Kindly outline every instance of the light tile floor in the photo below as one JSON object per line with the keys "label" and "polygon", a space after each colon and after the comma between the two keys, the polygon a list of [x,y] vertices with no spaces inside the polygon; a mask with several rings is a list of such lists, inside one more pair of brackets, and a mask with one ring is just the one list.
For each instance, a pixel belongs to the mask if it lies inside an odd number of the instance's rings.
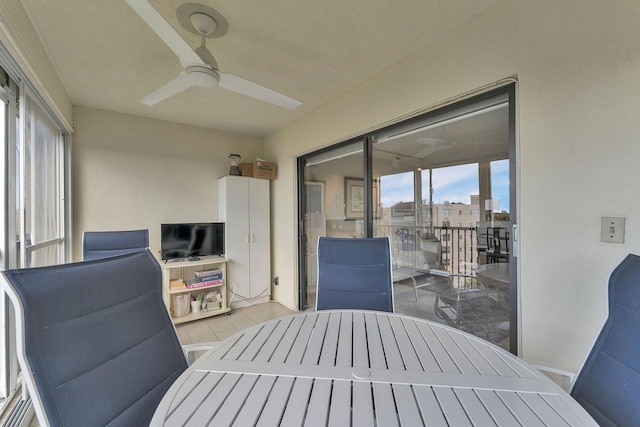
{"label": "light tile floor", "polygon": [[268,302],[252,306],[234,309],[228,314],[224,314],[190,322],[180,324],[176,326],[178,336],[182,344],[187,344],[210,341],[221,341],[242,330],[261,322],[291,314],[297,313],[297,311],[291,310],[276,302]]}

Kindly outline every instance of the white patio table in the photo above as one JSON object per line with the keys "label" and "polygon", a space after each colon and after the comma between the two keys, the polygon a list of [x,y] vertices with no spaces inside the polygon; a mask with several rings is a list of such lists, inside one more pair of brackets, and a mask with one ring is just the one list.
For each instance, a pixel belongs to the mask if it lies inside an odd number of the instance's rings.
{"label": "white patio table", "polygon": [[473,425],[532,426],[597,426],[592,418],[562,389],[526,362],[488,342],[441,324],[406,316],[380,312],[343,310],[308,312],[267,321],[234,335],[203,355],[182,374],[163,399],[156,411],[151,426],[203,426],[207,425],[312,426],[469,426]]}

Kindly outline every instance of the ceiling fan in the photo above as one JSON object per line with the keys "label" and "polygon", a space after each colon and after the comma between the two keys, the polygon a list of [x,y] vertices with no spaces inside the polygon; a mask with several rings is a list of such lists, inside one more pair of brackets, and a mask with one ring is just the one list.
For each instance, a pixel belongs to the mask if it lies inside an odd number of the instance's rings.
{"label": "ceiling fan", "polygon": [[139,102],[150,106],[154,105],[176,94],[193,86],[212,88],[216,86],[286,108],[293,109],[301,105],[301,102],[233,74],[219,71],[216,61],[205,45],[206,37],[214,31],[217,25],[214,18],[205,13],[196,12],[190,15],[191,22],[200,34],[202,44],[194,51],[180,36],[177,32],[147,0],[126,0],[129,5],[166,44],[178,57],[184,69],[176,78],[147,96]]}
{"label": "ceiling fan", "polygon": [[446,139],[440,138],[418,137],[420,138],[415,139],[414,142],[422,145],[426,145],[426,147],[413,156],[421,159],[433,153],[441,150],[450,148],[456,145],[456,141],[451,141]]}

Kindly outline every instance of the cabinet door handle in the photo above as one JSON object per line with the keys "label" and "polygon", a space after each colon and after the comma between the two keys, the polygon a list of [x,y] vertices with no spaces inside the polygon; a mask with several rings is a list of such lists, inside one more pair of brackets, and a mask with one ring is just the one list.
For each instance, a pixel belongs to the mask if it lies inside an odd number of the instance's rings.
{"label": "cabinet door handle", "polygon": [[248,234],[244,237],[246,237],[246,243],[251,243],[250,238],[250,236],[252,235]]}
{"label": "cabinet door handle", "polygon": [[251,234],[251,243],[255,243],[255,234]]}

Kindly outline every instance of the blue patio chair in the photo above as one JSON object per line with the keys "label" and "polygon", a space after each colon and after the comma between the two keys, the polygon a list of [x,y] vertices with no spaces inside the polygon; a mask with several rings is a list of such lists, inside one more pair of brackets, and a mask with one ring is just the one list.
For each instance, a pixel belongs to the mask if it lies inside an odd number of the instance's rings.
{"label": "blue patio chair", "polygon": [[46,267],[3,271],[0,283],[11,299],[16,311],[18,329],[17,338],[18,359],[40,426],[148,426],[158,404],[170,386],[187,367],[187,361],[162,298],[161,271],[158,263],[148,250],[85,262]]}
{"label": "blue patio chair", "polygon": [[592,349],[571,390],[571,394],[601,426],[640,426],[640,256],[629,254],[612,273],[609,280],[609,312],[608,317]]}
{"label": "blue patio chair", "polygon": [[119,231],[85,231],[83,235],[83,259],[84,261],[113,256],[145,249],[149,247],[149,232],[146,228],[141,230]]}
{"label": "blue patio chair", "polygon": [[393,312],[394,308],[391,266],[391,255],[388,237],[363,239],[319,237],[317,254],[318,260],[318,276],[316,306],[316,310],[333,309],[360,309]]}

